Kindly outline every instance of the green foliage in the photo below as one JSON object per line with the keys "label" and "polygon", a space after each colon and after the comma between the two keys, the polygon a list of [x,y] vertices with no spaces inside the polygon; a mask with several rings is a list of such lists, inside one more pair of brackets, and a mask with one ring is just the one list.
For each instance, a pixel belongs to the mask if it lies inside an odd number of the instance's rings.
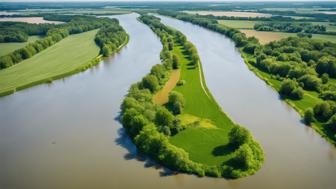
{"label": "green foliage", "polygon": [[168,105],[169,107],[175,115],[180,114],[182,113],[185,103],[185,101],[183,95],[181,93],[174,91],[172,91],[171,93],[170,91]]}
{"label": "green foliage", "polygon": [[313,109],[310,108],[308,109],[304,112],[304,119],[305,123],[309,125],[313,122],[314,118],[314,114]]}
{"label": "green foliage", "polygon": [[264,23],[258,23],[254,25],[254,29],[258,31],[278,31],[292,33],[298,33],[302,34],[299,32],[306,33],[326,33],[326,26],[322,25],[314,25],[310,23],[284,22],[266,22]]}
{"label": "green foliage", "polygon": [[229,138],[230,144],[231,145],[234,147],[238,147],[244,144],[249,142],[251,140],[251,136],[248,130],[240,126],[237,126],[232,128],[229,134]]}
{"label": "green foliage", "polygon": [[285,79],[281,84],[281,86],[279,92],[282,95],[289,98],[297,99],[301,99],[303,97],[303,93],[302,89],[298,86],[297,82],[294,81],[289,79]]}
{"label": "green foliage", "polygon": [[323,121],[327,121],[334,113],[335,109],[335,106],[332,104],[328,102],[324,102],[320,103],[316,105],[315,104],[314,110],[314,114],[316,118]]}
{"label": "green foliage", "polygon": [[143,78],[142,82],[142,86],[147,89],[148,89],[152,92],[154,92],[158,90],[159,88],[159,83],[157,77],[156,77],[153,75],[147,75],[147,76]]}
{"label": "green foliage", "polygon": [[179,69],[180,67],[180,63],[178,57],[175,55],[173,55],[172,65],[173,69]]}

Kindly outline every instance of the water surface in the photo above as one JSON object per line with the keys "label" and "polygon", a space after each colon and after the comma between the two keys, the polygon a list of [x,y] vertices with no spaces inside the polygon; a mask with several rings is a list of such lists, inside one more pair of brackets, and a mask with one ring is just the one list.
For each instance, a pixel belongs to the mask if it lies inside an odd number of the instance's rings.
{"label": "water surface", "polygon": [[28,89],[0,99],[0,189],[90,189],[94,188],[105,189],[125,189],[134,188],[153,189],[190,188],[194,189],[253,188],[315,188],[332,189],[336,170],[335,149],[327,143],[315,132],[301,124],[298,114],[291,108],[279,100],[277,94],[249,71],[231,41],[223,36],[191,24],[167,18],[163,21],[177,28],[186,34],[198,49],[203,64],[207,85],[225,111],[237,122],[249,128],[266,151],[266,161],[264,166],[256,175],[232,181],[223,179],[203,178],[185,174],[173,175],[166,175],[164,170],[135,158],[135,149],[128,138],[124,136],[120,124],[116,119],[119,115],[121,101],[127,93],[129,86],[146,75],[154,64],[159,63],[159,54],[162,47],[159,40],[148,27],[138,22],[135,14],[117,16],[130,36],[129,44],[117,54],[94,68],[63,80],[56,81],[50,85],[42,85]]}

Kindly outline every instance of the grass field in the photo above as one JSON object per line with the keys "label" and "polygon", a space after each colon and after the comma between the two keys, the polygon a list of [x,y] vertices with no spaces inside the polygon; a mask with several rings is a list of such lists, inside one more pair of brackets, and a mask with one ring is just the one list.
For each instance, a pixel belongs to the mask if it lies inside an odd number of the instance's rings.
{"label": "grass field", "polygon": [[[270,21],[259,21],[241,20],[218,20],[219,23],[226,26],[238,29],[253,29],[255,24],[260,23],[266,23]],[[330,25],[330,22],[308,22],[311,23],[314,25],[321,25],[326,26],[327,31],[334,32],[336,31],[336,26]],[[302,22],[297,22],[300,23]]]}
{"label": "grass field", "polygon": [[[276,32],[257,31],[253,30],[249,30],[241,29],[243,30],[239,30],[244,33],[249,37],[253,36],[257,38],[260,42],[261,44],[265,44],[271,42],[271,41],[275,41],[292,36],[298,36],[294,33]],[[317,39],[321,40],[328,41],[336,43],[336,35],[327,35],[317,34],[313,34],[313,39]]]}
{"label": "grass field", "polygon": [[30,42],[32,42],[36,40],[41,39],[41,37],[39,36],[31,36],[29,37],[27,42],[18,42],[4,43],[0,43],[0,47],[1,51],[0,52],[0,56],[2,56],[14,51],[15,50],[16,50],[25,46]]}
{"label": "grass field", "polygon": [[98,30],[93,30],[91,31],[70,36],[32,57],[23,61],[19,64],[13,66],[6,69],[0,70],[0,94],[10,90],[14,90],[39,81],[45,79],[51,79],[65,73],[73,70],[86,64],[99,54],[99,48],[94,41],[94,37]]}
{"label": "grass field", "polygon": [[170,138],[171,143],[186,150],[189,154],[191,160],[209,165],[220,165],[231,157],[230,150],[219,154],[215,150],[228,143],[228,133],[234,124],[226,114],[221,109],[217,104],[206,87],[201,68],[201,65],[195,68],[189,64],[190,62],[186,55],[183,54],[183,50],[181,46],[175,45],[173,53],[176,54],[181,62],[181,79],[187,82],[181,86],[177,86],[174,90],[182,93],[185,99],[185,107],[182,115],[179,117],[182,123],[191,123],[198,122],[199,126],[191,127]]}
{"label": "grass field", "polygon": [[221,16],[238,17],[254,17],[252,18],[259,17],[269,17],[273,16],[271,14],[267,14],[254,12],[248,12],[230,11],[183,11],[190,14],[208,15]]}

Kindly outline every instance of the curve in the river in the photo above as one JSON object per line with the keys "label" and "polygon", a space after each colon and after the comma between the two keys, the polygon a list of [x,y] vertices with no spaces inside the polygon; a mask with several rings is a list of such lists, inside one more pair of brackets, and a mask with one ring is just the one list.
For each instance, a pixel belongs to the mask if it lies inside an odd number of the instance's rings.
{"label": "curve in the river", "polygon": [[162,22],[179,30],[184,33],[187,37],[197,48],[202,62],[205,78],[209,89],[225,111],[237,122],[249,128],[252,132],[258,141],[260,141],[266,153],[266,161],[264,167],[256,175],[246,179],[241,179],[240,184],[250,188],[329,188],[335,188],[336,160],[336,151],[334,147],[328,143],[315,132],[301,123],[301,118],[295,111],[280,100],[278,94],[269,87],[249,70],[231,40],[222,35],[183,21],[161,16]]}

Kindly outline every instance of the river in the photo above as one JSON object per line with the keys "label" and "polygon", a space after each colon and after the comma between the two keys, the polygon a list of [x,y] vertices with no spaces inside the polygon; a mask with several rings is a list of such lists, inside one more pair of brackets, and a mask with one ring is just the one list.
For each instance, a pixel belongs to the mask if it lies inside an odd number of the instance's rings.
{"label": "river", "polygon": [[332,189],[334,183],[333,179],[336,171],[336,150],[316,133],[302,124],[297,113],[281,101],[276,93],[248,70],[232,42],[223,36],[191,24],[164,17],[164,22],[184,32],[190,41],[194,43],[198,49],[203,65],[206,81],[210,90],[224,110],[237,122],[249,128],[265,150],[266,154],[266,163],[256,175],[232,181],[219,178],[199,178],[195,176],[183,174],[175,175],[166,175],[163,169],[135,157],[135,148],[124,134],[121,126],[117,119],[120,112],[120,104],[131,84],[139,80],[150,71],[151,66],[159,62],[159,54],[162,47],[159,40],[148,27],[137,21],[135,14],[116,16],[130,36],[130,42],[120,52],[91,69],[82,73],[54,82],[49,85],[40,85],[0,99],[0,189],[7,189],[87,189],[97,188],[101,189],[158,188],[166,189],[177,188],[268,188],[315,188]]}

